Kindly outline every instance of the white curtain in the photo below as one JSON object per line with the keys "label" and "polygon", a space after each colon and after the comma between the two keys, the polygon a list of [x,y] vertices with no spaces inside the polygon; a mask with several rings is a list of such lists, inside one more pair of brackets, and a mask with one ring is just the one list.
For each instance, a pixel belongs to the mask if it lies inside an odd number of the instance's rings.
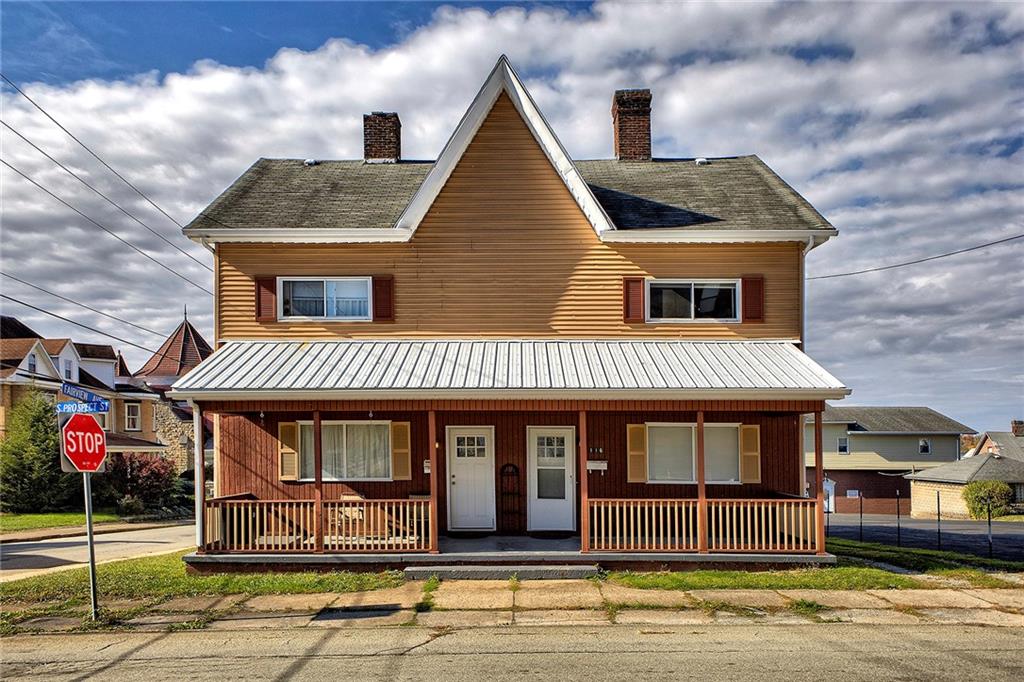
{"label": "white curtain", "polygon": [[389,440],[390,430],[388,424],[348,424],[346,430],[347,478],[390,478],[390,453]]}

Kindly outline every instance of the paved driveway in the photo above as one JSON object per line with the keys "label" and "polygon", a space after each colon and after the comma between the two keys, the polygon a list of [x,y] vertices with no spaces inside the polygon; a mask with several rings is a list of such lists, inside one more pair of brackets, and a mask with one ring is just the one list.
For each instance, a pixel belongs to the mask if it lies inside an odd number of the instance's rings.
{"label": "paved driveway", "polygon": [[[82,536],[26,542],[0,544],[0,582],[42,573],[85,565],[88,560],[86,536]],[[97,535],[95,535],[97,562],[111,561],[167,552],[195,546],[195,532],[194,523]]]}
{"label": "paved driveway", "polygon": [[[941,549],[988,556],[987,521],[957,520],[945,520],[941,522]],[[993,521],[992,525],[993,557],[1024,562],[1024,523]],[[913,519],[904,516],[900,520],[900,541],[903,546],[932,549],[938,549],[937,525],[935,519]],[[897,517],[893,515],[866,515],[863,524],[863,541],[896,545],[897,541]],[[860,540],[859,519],[858,514],[830,514],[828,520],[828,536]]]}

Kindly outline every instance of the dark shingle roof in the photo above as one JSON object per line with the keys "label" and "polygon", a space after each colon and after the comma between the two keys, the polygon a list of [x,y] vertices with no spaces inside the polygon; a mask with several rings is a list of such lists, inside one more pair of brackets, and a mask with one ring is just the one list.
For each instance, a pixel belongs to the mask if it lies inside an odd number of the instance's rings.
{"label": "dark shingle roof", "polygon": [[117,356],[112,346],[105,344],[95,344],[74,342],[74,346],[82,359],[116,360]]}
{"label": "dark shingle roof", "polygon": [[988,480],[1003,481],[1009,483],[1024,483],[1024,462],[1010,458],[985,453],[904,476],[909,479],[927,481],[964,484],[974,481]]}
{"label": "dark shingle roof", "polygon": [[1009,457],[1020,461],[1024,461],[1024,437],[1020,436],[1016,436],[1011,432],[990,432],[983,434],[998,446],[998,452],[1005,457]]}
{"label": "dark shingle roof", "polygon": [[[577,161],[578,168],[617,229],[680,227],[721,230],[776,229],[832,229],[830,225],[809,203],[755,156],[710,159],[707,165],[698,166],[693,159],[659,159],[643,162],[608,160]],[[394,164],[368,164],[361,161],[323,161],[308,167],[299,159],[259,159],[185,229],[252,228],[275,229],[306,228],[392,228],[434,164],[428,161],[405,161]]]}
{"label": "dark shingle roof", "polygon": [[12,339],[15,338],[41,338],[41,336],[33,330],[16,318],[12,316],[7,316],[0,316],[0,338]]}
{"label": "dark shingle roof", "polygon": [[[939,433],[960,434],[976,433],[973,429],[927,407],[869,407],[849,406],[837,407],[828,405],[823,414],[823,422],[844,423],[855,425],[854,430],[873,432],[919,434]],[[808,414],[806,421],[813,421],[813,416]]]}
{"label": "dark shingle roof", "polygon": [[166,378],[183,376],[212,354],[213,350],[202,336],[186,318],[134,376],[143,378],[158,377]]}

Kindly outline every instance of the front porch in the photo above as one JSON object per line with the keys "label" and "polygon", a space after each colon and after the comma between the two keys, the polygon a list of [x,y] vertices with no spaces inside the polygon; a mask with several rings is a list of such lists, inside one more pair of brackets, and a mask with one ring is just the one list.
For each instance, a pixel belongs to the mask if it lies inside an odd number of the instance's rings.
{"label": "front porch", "polygon": [[[826,562],[819,444],[817,496],[804,497],[800,419],[805,412],[820,413],[821,401],[661,401],[648,403],[581,401],[465,401],[263,402],[199,404],[194,416],[213,415],[217,424],[215,471],[217,497],[205,499],[203,481],[197,481],[197,553],[186,560],[196,570],[248,568],[459,565],[466,564],[737,565]],[[408,471],[394,478],[407,465],[393,461],[392,480],[341,481],[324,478],[324,424],[360,423],[355,420],[409,425],[397,434],[400,451],[408,451]],[[692,481],[652,481],[645,465],[642,482],[632,473],[630,432],[637,422],[658,428],[671,424],[693,430]],[[490,459],[483,506],[491,505],[492,515],[476,528],[459,528],[451,508],[457,488],[451,463],[460,433],[488,434],[480,444],[482,460]],[[755,478],[748,470],[731,482],[708,481],[707,431],[728,424],[757,434]],[[564,449],[548,462],[561,462],[565,483],[564,503],[571,509],[566,526],[555,527],[538,520],[548,507],[536,506],[538,470],[536,446],[529,441],[565,430]],[[282,425],[308,423],[311,428],[311,479],[282,480],[278,438]]]}

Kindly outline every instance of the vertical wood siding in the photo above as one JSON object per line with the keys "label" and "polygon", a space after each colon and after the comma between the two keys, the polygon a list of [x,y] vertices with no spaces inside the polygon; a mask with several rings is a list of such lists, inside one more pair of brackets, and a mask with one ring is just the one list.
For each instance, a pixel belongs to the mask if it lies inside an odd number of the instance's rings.
{"label": "vertical wood siding", "polygon": [[[697,338],[800,338],[800,244],[607,244],[600,241],[507,97],[500,97],[410,242],[397,244],[220,244],[217,248],[217,338],[439,336],[651,336]],[[662,324],[626,323],[623,318],[623,276],[737,278],[746,275],[764,275],[765,321],[757,324]],[[269,275],[369,275],[394,274],[395,314],[394,323],[295,323],[257,322],[254,278]]]}

